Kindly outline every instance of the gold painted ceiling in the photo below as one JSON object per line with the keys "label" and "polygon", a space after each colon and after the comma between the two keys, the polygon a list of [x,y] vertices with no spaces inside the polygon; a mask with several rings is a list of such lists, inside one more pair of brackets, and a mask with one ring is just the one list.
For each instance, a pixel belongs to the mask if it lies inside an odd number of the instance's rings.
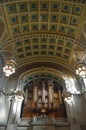
{"label": "gold painted ceiling", "polygon": [[[0,6],[0,48],[1,52],[11,52],[13,57],[16,59],[17,65],[17,70],[15,75],[13,76],[20,76],[22,72],[26,71],[31,68],[40,67],[44,66],[45,67],[55,68],[56,70],[63,71],[67,74],[70,69],[74,74],[75,61],[75,57],[74,56],[75,52],[78,53],[79,58],[81,53],[82,52],[86,53],[86,4],[85,0],[40,0],[14,0],[6,2],[2,0]],[[5,56],[7,58],[8,55],[6,53]]]}

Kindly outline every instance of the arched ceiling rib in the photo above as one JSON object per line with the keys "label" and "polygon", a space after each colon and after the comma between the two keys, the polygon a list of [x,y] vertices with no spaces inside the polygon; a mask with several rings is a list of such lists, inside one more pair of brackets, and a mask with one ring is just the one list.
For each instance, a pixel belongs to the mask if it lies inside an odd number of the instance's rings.
{"label": "arched ceiling rib", "polygon": [[[61,64],[53,63],[52,63],[48,61],[46,62],[38,62],[26,64],[23,65],[25,66],[22,66],[17,69],[17,73],[13,74],[12,77],[15,77],[13,78],[18,77],[23,74],[25,74],[23,73],[31,70],[29,69],[40,68],[46,68],[44,69],[48,68],[57,70],[62,73],[62,74],[67,76],[70,77],[74,77],[74,70],[70,69],[72,68],[67,68],[65,65],[64,68]],[[46,72],[46,71],[45,70],[45,72]]]}
{"label": "arched ceiling rib", "polygon": [[23,80],[24,88],[33,89],[33,86],[34,82],[40,82],[38,83],[43,82],[45,82],[49,80],[52,80],[54,82],[54,86],[56,86],[55,89],[58,85],[58,87],[62,87],[62,91],[65,87],[65,82],[61,76],[62,74],[56,70],[54,69],[48,68],[43,66],[41,67],[32,69],[27,71],[21,75],[19,79],[20,79],[20,82],[22,82]]}

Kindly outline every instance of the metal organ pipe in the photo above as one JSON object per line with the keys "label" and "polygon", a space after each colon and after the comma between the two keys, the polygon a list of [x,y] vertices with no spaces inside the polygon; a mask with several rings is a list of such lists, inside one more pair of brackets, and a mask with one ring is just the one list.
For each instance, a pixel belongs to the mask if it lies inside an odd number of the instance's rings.
{"label": "metal organ pipe", "polygon": [[36,107],[34,102],[32,102],[32,108],[35,108]]}
{"label": "metal organ pipe", "polygon": [[45,103],[45,95],[46,97],[45,93],[46,95],[45,87],[43,87],[42,90],[42,103]]}
{"label": "metal organ pipe", "polygon": [[34,86],[33,95],[33,108],[38,110],[38,108],[41,112],[41,110],[45,110],[45,111],[49,109],[54,109],[59,108],[61,103],[62,103],[62,98],[61,91],[62,90],[58,89],[58,92],[54,92],[54,85],[53,81],[48,81],[48,85],[47,83],[48,86],[45,86],[45,82],[44,81],[40,87],[37,85],[37,82]]}
{"label": "metal organ pipe", "polygon": [[61,91],[60,88],[58,92],[60,104],[62,104],[62,100]]}
{"label": "metal organ pipe", "polygon": [[53,103],[54,93],[54,84],[52,82],[52,101]]}
{"label": "metal organ pipe", "polygon": [[44,107],[47,108],[48,106],[48,99],[46,97]]}
{"label": "metal organ pipe", "polygon": [[34,103],[37,102],[38,98],[38,92],[37,94],[38,89],[36,85],[34,88],[33,95],[33,101]]}
{"label": "metal organ pipe", "polygon": [[27,103],[28,93],[28,89],[26,87],[25,96],[25,103],[24,101],[25,105]]}
{"label": "metal organ pipe", "polygon": [[52,92],[53,88],[53,85],[51,81],[48,82],[49,92],[49,103],[52,103],[53,101],[53,90]]}
{"label": "metal organ pipe", "polygon": [[42,103],[45,103],[45,98],[46,94],[45,87],[45,83],[43,81],[42,88]]}
{"label": "metal organ pipe", "polygon": [[52,103],[52,90],[50,85],[49,88],[49,102]]}
{"label": "metal organ pipe", "polygon": [[41,102],[41,98],[39,98],[37,103],[37,107],[40,108],[41,108],[42,104]]}

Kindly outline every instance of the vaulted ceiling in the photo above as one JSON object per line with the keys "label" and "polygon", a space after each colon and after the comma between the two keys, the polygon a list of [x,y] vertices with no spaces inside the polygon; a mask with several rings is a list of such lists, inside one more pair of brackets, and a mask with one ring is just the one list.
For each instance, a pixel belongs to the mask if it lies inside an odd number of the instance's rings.
{"label": "vaulted ceiling", "polygon": [[7,59],[9,57],[9,53],[16,59],[17,65],[17,69],[16,73],[12,76],[17,77],[19,76],[24,72],[30,69],[33,69],[39,67],[43,67],[54,68],[54,69],[67,74],[70,75],[70,71],[73,73],[75,73],[74,69],[75,65],[75,52],[78,53],[79,58],[82,51],[86,53],[86,6],[85,1],[81,0],[44,0],[46,1],[40,0],[42,1],[36,0],[15,0],[17,1],[13,0],[14,1],[9,0],[9,2],[4,2],[2,1],[0,5],[0,45],[1,53],[2,51]]}

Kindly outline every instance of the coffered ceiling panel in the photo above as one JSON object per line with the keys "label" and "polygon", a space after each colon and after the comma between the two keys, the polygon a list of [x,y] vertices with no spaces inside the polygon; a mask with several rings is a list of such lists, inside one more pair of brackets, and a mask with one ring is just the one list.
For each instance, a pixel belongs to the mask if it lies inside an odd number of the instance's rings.
{"label": "coffered ceiling panel", "polygon": [[86,50],[86,40],[85,31],[86,23],[85,25],[86,17],[86,6],[84,1],[82,0],[49,0],[42,1],[35,0],[29,1],[31,0],[20,0],[22,1],[17,0],[13,0],[13,1],[10,0],[8,1],[1,2],[0,7],[0,34],[1,40],[0,45],[0,49],[5,50],[11,51],[17,62],[18,67],[28,62],[35,61],[37,62],[42,61],[45,59],[49,59],[53,62],[56,61],[61,62],[61,64],[69,65],[69,66],[73,67],[74,63],[73,55],[75,50],[84,51]]}
{"label": "coffered ceiling panel", "polygon": [[80,25],[79,23],[81,19],[81,16],[83,19],[83,12],[82,8],[84,8],[83,4],[78,4],[74,2],[75,3],[70,2],[60,1],[35,1],[29,2],[31,1],[27,1],[23,2],[17,2],[5,4],[3,7],[4,15],[5,13],[6,24],[7,24],[10,37],[12,38],[19,35],[30,33],[34,33],[39,32],[39,33],[43,32],[49,33],[49,32],[58,34],[68,36],[74,38],[78,37],[77,36],[78,31],[80,27]]}

